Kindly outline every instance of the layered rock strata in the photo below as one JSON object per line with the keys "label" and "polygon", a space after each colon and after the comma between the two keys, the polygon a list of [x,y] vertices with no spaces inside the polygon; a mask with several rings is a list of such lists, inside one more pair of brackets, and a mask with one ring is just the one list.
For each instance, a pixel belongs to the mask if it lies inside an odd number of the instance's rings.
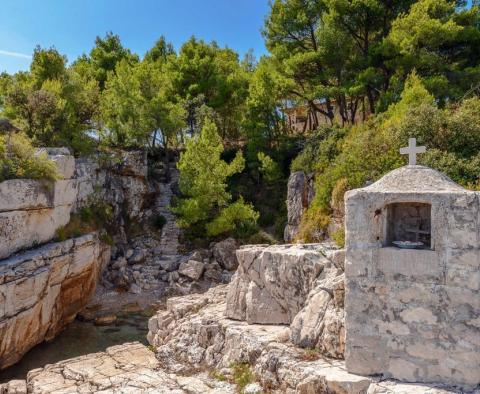
{"label": "layered rock strata", "polygon": [[50,241],[55,236],[57,229],[67,224],[70,220],[70,213],[77,195],[76,180],[72,179],[75,163],[74,158],[66,151],[59,149],[51,149],[47,151],[49,156],[57,165],[60,179],[54,182],[49,182],[24,179],[18,179],[8,180],[0,183],[0,259],[6,258],[17,251]]}
{"label": "layered rock strata", "polygon": [[103,267],[109,260],[110,248],[99,241],[97,234],[93,233],[81,237],[47,245],[14,256],[0,262],[0,370],[15,363],[31,348],[42,341],[52,339],[68,324],[73,320],[78,312],[84,307],[94,291]]}

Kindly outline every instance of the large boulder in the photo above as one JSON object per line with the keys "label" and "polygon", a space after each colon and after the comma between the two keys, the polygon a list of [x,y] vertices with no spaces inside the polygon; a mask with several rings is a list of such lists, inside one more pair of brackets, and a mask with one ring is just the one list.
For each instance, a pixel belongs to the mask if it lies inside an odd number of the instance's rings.
{"label": "large boulder", "polygon": [[317,280],[315,285],[309,294],[305,305],[302,309],[295,317],[290,326],[291,330],[291,338],[292,342],[299,346],[307,348],[317,348],[324,354],[336,358],[343,358],[344,354],[345,344],[344,309],[344,275],[342,271],[334,267],[327,267]]}
{"label": "large boulder", "polygon": [[236,251],[239,264],[239,269],[235,275],[227,297],[227,304],[226,315],[231,318],[245,320],[250,323],[273,324],[283,323],[290,324],[295,316],[303,307],[310,291],[313,287],[317,278],[327,265],[332,263],[318,251],[315,245],[302,245],[264,246],[253,245],[242,247]]}
{"label": "large boulder", "polygon": [[296,171],[290,175],[287,187],[287,224],[284,231],[284,238],[285,242],[292,242],[295,238],[298,232],[301,219],[304,213],[309,206],[314,197],[314,187],[313,176],[308,176],[302,171]]}
{"label": "large boulder", "polygon": [[189,260],[181,263],[178,272],[183,275],[195,281],[200,279],[204,271],[205,267],[204,263],[199,261],[193,260]]}
{"label": "large boulder", "polygon": [[232,238],[228,238],[224,240],[214,244],[213,248],[213,254],[215,258],[222,267],[230,271],[234,271],[238,267],[238,263],[236,255],[236,251],[238,247],[238,243]]}

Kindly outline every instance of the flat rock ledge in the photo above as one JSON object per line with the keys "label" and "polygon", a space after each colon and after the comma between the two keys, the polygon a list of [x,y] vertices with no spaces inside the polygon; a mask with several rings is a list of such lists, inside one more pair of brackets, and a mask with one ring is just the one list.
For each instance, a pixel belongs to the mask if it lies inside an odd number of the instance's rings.
{"label": "flat rock ledge", "polygon": [[390,380],[380,381],[375,378],[350,374],[345,370],[344,361],[324,358],[317,352],[306,351],[294,345],[289,341],[290,327],[282,325],[253,325],[243,321],[232,320],[225,317],[227,286],[217,286],[204,294],[172,298],[168,300],[166,310],[160,311],[150,319],[148,340],[156,349],[156,355],[163,368],[172,373],[185,374],[204,368],[219,371],[227,376],[231,373],[231,367],[240,363],[245,363],[249,365],[254,376],[265,392],[309,394],[320,393],[427,393],[436,394],[461,392],[441,386],[429,385],[405,384]]}
{"label": "flat rock ledge", "polygon": [[210,378],[207,373],[201,373],[194,376],[184,376],[168,373],[160,368],[160,363],[155,357],[154,353],[142,344],[135,342],[107,348],[105,352],[91,354],[48,365],[41,369],[36,369],[29,372],[26,381],[16,380],[0,386],[0,394],[10,394],[31,393],[40,394],[97,393],[107,394],[120,393],[135,393],[210,394],[227,394],[236,392],[233,385]]}

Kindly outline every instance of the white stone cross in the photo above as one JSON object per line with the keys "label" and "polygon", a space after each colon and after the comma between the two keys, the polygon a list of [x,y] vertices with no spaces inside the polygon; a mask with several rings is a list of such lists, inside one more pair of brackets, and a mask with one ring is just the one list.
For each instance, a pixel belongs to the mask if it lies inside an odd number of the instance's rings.
{"label": "white stone cross", "polygon": [[426,148],[425,146],[421,146],[417,147],[416,144],[416,138],[409,138],[409,146],[400,149],[400,153],[403,155],[409,155],[409,165],[416,165],[417,158],[416,155],[420,153],[424,153],[426,152]]}

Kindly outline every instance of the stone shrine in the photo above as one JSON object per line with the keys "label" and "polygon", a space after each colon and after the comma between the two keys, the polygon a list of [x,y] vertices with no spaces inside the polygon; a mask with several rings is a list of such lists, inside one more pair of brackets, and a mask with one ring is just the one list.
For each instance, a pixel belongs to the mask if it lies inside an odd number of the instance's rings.
{"label": "stone shrine", "polygon": [[[346,367],[349,372],[365,375],[380,375],[410,382],[440,382],[470,388],[480,383],[480,218],[479,209],[480,193],[466,190],[439,172],[425,166],[409,165],[390,172],[377,182],[367,187],[350,191],[346,195],[346,258],[345,263],[346,285],[346,347],[345,351]],[[405,153],[410,153],[410,163],[415,164],[415,153],[425,151],[409,142],[414,152],[404,149]],[[400,240],[400,246],[417,247],[409,250],[397,247]]]}

